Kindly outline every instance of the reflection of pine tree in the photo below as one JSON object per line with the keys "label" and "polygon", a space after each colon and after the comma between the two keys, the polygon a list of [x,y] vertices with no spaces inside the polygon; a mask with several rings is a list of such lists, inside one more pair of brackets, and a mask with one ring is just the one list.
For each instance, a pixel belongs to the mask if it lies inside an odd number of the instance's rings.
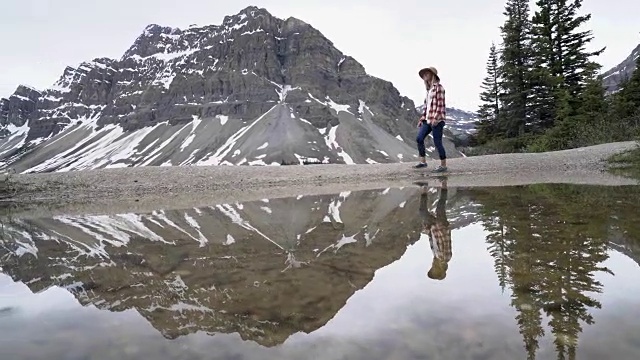
{"label": "reflection of pine tree", "polygon": [[[503,290],[508,283],[511,287],[512,293],[511,306],[517,309],[518,313],[516,320],[524,342],[524,347],[527,353],[527,359],[534,360],[539,346],[539,340],[544,334],[542,323],[541,307],[537,297],[539,285],[537,273],[535,252],[537,248],[534,239],[528,239],[531,241],[517,241],[524,236],[531,237],[529,231],[521,232],[520,227],[513,225],[521,223],[523,219],[528,220],[529,212],[528,203],[516,197],[502,197],[493,199],[491,203],[483,201],[485,213],[483,225],[488,232],[487,239],[490,253],[494,258],[494,266],[498,277],[499,283]],[[515,208],[520,210],[508,212],[503,209]]]}
{"label": "reflection of pine tree", "polygon": [[542,317],[540,308],[536,301],[535,297],[532,293],[522,292],[513,292],[511,305],[519,311],[516,320],[519,327],[520,333],[523,337],[525,349],[527,353],[527,360],[534,360],[536,357],[536,353],[539,348],[539,343],[538,339],[544,337],[544,330],[542,326]]}
{"label": "reflection of pine tree", "polygon": [[494,259],[494,268],[498,277],[498,281],[503,292],[504,293],[507,281],[507,267],[506,263],[507,251],[507,246],[505,236],[505,229],[500,218],[494,217],[484,223],[485,230],[490,233],[487,236],[486,240],[489,245],[488,249],[491,255]]}
{"label": "reflection of pine tree", "polygon": [[507,263],[510,269],[510,280],[512,291],[512,304],[518,311],[516,318],[520,332],[523,337],[524,345],[529,360],[535,359],[539,344],[539,339],[544,336],[540,303],[538,296],[542,285],[539,278],[540,267],[539,256],[540,248],[534,233],[527,228],[532,226],[529,220],[535,210],[525,199],[521,199],[519,203],[510,203],[518,206],[522,210],[509,212],[510,219],[505,225],[510,236],[512,246],[511,251],[512,255]]}
{"label": "reflection of pine tree", "polygon": [[[565,224],[559,224],[553,227],[557,235],[549,240],[558,242],[555,246],[549,248],[555,248],[556,260],[549,263],[549,268],[546,272],[547,283],[540,295],[545,312],[551,319],[549,324],[555,337],[554,343],[556,347],[559,359],[574,359],[576,351],[578,337],[582,330],[581,322],[591,326],[594,322],[593,317],[589,312],[589,308],[600,308],[601,304],[596,300],[588,296],[589,293],[597,293],[602,291],[602,284],[593,279],[593,273],[600,271],[610,271],[598,265],[608,258],[606,239],[606,229],[591,229],[587,235],[584,231],[576,231],[575,225],[570,227]],[[579,228],[585,228],[585,225],[578,225]]]}
{"label": "reflection of pine tree", "polygon": [[[509,284],[512,291],[511,305],[519,311],[516,318],[529,360],[534,360],[539,346],[539,340],[544,334],[542,323],[542,310],[547,316],[559,359],[575,359],[578,337],[582,330],[582,323],[590,325],[594,323],[590,308],[600,308],[601,304],[588,294],[602,292],[602,284],[594,280],[594,273],[608,270],[599,265],[607,259],[607,227],[600,223],[583,220],[590,208],[573,205],[558,205],[556,201],[566,204],[576,204],[571,201],[557,200],[563,196],[563,191],[550,191],[553,187],[503,189],[499,192],[480,193],[479,201],[484,205],[484,225],[489,233],[487,240],[491,254],[494,258],[500,285]],[[502,267],[507,267],[505,278]]]}

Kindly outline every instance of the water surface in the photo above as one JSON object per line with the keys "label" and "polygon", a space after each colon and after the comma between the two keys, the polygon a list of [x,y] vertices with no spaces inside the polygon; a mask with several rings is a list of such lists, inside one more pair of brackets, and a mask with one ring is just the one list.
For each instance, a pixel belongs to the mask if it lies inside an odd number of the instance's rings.
{"label": "water surface", "polygon": [[95,215],[31,219],[3,219],[0,246],[0,359],[604,359],[638,359],[640,350],[640,188],[538,185],[522,187],[475,189],[404,188],[278,199],[145,214]]}

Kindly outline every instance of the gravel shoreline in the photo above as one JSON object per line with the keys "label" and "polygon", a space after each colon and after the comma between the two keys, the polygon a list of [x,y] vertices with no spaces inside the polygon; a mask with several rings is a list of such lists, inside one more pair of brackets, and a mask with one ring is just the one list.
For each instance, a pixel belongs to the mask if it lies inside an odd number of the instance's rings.
{"label": "gravel shoreline", "polygon": [[[15,204],[28,207],[13,215],[28,213],[32,216],[44,216],[58,214],[100,214],[130,212],[147,212],[160,209],[180,209],[224,203],[309,194],[321,194],[399,186],[411,186],[415,180],[428,180],[435,176],[427,170],[412,169],[410,163],[390,164],[286,166],[280,167],[219,166],[215,167],[147,167],[91,170],[76,172],[17,175],[13,178],[25,191],[13,199]],[[607,167],[606,159],[613,155],[635,148],[636,142],[619,142],[563,151],[544,153],[503,154],[453,159],[449,160],[448,185],[452,187],[497,186],[521,185],[536,183],[567,183],[601,185],[637,185],[638,181],[613,175],[605,171]],[[438,161],[431,161],[429,165],[435,165]]]}

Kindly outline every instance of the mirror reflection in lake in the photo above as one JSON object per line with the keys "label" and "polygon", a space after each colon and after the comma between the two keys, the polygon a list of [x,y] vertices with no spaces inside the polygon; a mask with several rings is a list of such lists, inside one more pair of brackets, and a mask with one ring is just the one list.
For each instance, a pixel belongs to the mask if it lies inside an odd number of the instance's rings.
{"label": "mirror reflection in lake", "polygon": [[3,218],[0,234],[0,359],[582,359],[640,359],[640,189],[636,187],[602,187],[555,185],[470,189],[446,188],[446,181],[434,181],[429,185],[318,196],[305,196],[141,214],[62,216],[51,218]]}

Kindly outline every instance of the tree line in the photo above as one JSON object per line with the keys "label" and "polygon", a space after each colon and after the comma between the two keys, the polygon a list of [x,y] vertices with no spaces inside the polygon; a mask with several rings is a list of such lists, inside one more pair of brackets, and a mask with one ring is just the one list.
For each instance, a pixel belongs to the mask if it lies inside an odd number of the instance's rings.
{"label": "tree line", "polygon": [[545,151],[572,148],[607,142],[628,140],[640,138],[640,57],[636,63],[636,69],[632,76],[621,84],[619,90],[611,94],[606,93],[599,73],[601,66],[592,59],[606,50],[588,51],[587,47],[593,39],[592,30],[583,30],[590,20],[591,14],[581,14],[582,0],[538,0],[533,15],[528,0],[507,0],[504,12],[506,19],[501,28],[501,44],[491,44],[487,66],[487,74],[481,86],[478,130],[474,140],[481,152]]}

